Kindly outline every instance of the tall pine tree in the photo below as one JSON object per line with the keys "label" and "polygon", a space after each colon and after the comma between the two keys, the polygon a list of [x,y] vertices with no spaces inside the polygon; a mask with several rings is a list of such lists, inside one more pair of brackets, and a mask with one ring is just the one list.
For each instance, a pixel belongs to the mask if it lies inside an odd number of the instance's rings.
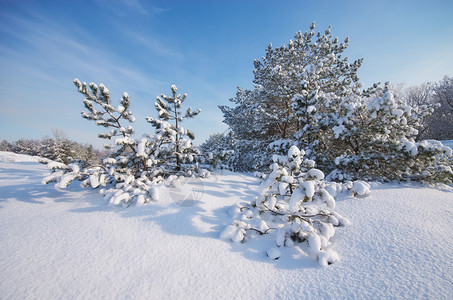
{"label": "tall pine tree", "polygon": [[[251,141],[261,149],[257,159],[270,158],[267,147],[276,140],[297,140],[297,145],[305,149],[314,145],[323,145],[326,127],[331,122],[329,117],[330,113],[335,112],[340,108],[341,102],[340,98],[348,97],[352,93],[359,93],[359,86],[357,72],[362,63],[362,59],[349,63],[347,57],[343,57],[343,52],[348,48],[349,38],[342,42],[332,36],[330,26],[323,34],[314,32],[315,24],[310,25],[310,31],[303,33],[297,32],[287,45],[275,48],[270,44],[266,50],[265,56],[254,61],[255,68],[254,77],[255,88],[251,91],[239,89],[235,98],[230,100],[235,103],[236,107],[221,106],[220,108],[224,114],[224,122],[228,124],[240,141],[238,145],[243,144],[242,140]],[[327,103],[326,95],[335,96],[338,100]],[[282,143],[287,149],[280,149],[283,154],[292,143]],[[236,149],[238,158],[248,154],[240,153],[240,149]],[[266,166],[267,162],[261,165]]]}

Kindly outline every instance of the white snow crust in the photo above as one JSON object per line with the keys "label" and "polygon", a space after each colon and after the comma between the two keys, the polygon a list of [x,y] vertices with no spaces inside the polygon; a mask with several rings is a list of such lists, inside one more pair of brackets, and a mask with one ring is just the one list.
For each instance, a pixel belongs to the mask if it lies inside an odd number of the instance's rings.
{"label": "white snow crust", "polygon": [[0,151],[0,162],[38,162],[40,158],[41,157],[21,154],[11,153],[13,152]]}
{"label": "white snow crust", "polygon": [[[123,208],[106,204],[101,195],[94,190],[80,188],[78,184],[72,182],[66,190],[55,190],[52,185],[42,186],[41,179],[48,174],[47,167],[36,162],[36,158],[0,153],[0,294],[3,299],[270,299],[450,299],[453,294],[453,192],[446,187],[429,188],[419,184],[372,183],[369,198],[337,198],[336,211],[351,221],[351,226],[336,228],[334,246],[325,252],[316,249],[323,241],[313,240],[311,246],[324,267],[296,247],[277,246],[274,238],[263,234],[261,238],[232,243],[219,238],[240,240],[242,234],[233,227],[223,231],[231,222],[231,206],[258,196],[259,179],[248,175],[226,172],[212,175],[206,179],[189,183],[203,192],[191,206],[178,205],[167,190],[159,190],[160,201],[140,207]],[[332,228],[324,228],[323,235],[332,235]]]}

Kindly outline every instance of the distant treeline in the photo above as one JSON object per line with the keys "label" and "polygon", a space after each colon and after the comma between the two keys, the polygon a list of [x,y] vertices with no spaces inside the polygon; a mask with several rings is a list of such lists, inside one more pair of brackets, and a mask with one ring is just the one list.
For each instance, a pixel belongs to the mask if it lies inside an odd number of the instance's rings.
{"label": "distant treeline", "polygon": [[20,139],[11,143],[5,140],[2,141],[0,147],[0,151],[7,151],[21,154],[25,154],[34,156],[38,156],[65,163],[68,163],[74,160],[80,159],[91,165],[95,165],[98,164],[99,160],[106,155],[105,150],[100,150],[95,148],[89,144],[82,144],[71,140],[65,137],[65,135],[60,131],[54,131],[54,138],[46,137],[39,140],[37,139]]}

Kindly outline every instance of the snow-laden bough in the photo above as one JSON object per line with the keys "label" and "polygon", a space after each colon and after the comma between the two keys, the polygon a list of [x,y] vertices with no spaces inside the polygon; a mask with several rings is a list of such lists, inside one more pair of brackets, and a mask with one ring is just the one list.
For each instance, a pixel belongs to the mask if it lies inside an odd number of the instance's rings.
{"label": "snow-laden bough", "polygon": [[335,197],[342,192],[348,192],[353,195],[367,196],[369,192],[369,186],[366,182],[360,181],[343,184],[324,181],[324,173],[318,169],[313,168],[313,161],[304,159],[304,151],[299,151],[296,146],[292,146],[286,157],[274,156],[274,162],[270,167],[272,171],[263,180],[259,189],[261,195],[248,203],[239,203],[230,210],[234,221],[222,231],[220,238],[238,243],[244,243],[249,239],[267,234],[275,236],[275,242],[266,253],[269,258],[274,260],[280,257],[285,247],[298,247],[309,255],[317,259],[320,265],[327,266],[339,260],[339,256],[332,247],[331,239],[335,234],[337,227],[345,226],[350,224],[348,219],[335,212]]}

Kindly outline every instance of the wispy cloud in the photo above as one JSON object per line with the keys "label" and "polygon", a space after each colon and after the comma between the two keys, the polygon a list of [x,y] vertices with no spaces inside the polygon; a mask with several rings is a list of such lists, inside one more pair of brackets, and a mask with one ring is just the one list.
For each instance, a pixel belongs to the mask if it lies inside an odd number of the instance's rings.
{"label": "wispy cloud", "polygon": [[[0,36],[4,41],[0,46],[0,102],[2,106],[8,108],[0,110],[0,117],[12,128],[19,128],[30,132],[43,131],[42,136],[50,133],[52,128],[58,128],[72,123],[71,136],[87,137],[91,140],[95,139],[96,133],[87,134],[87,122],[81,119],[78,113],[82,108],[76,91],[72,84],[72,79],[77,76],[83,81],[92,81],[105,83],[117,99],[125,91],[146,95],[151,90],[158,90],[165,84],[160,80],[149,74],[133,61],[124,59],[121,54],[111,50],[106,42],[80,26],[73,24],[66,26],[39,15],[23,16],[2,14],[3,20],[0,24]],[[162,49],[162,54],[175,56]],[[19,136],[28,136],[24,133],[14,133]],[[155,98],[154,92],[150,97]]]}
{"label": "wispy cloud", "polygon": [[165,45],[164,43],[154,38],[147,35],[141,34],[135,31],[123,29],[123,34],[136,43],[140,44],[144,48],[151,53],[154,53],[161,56],[168,56],[172,58],[180,59],[184,59],[184,55],[173,47]]}
{"label": "wispy cloud", "polygon": [[[8,30],[7,34],[21,42],[17,44],[4,44],[0,49],[1,56],[0,61],[16,70],[26,70],[27,77],[37,77],[43,79],[59,81],[62,74],[90,74],[90,78],[105,80],[117,85],[122,82],[139,89],[146,83],[149,87],[150,81],[149,75],[140,70],[139,66],[125,63],[123,58],[106,47],[104,42],[82,28],[74,25],[69,28],[48,21],[44,22],[26,18],[13,17],[16,30]],[[156,42],[154,49],[163,53],[170,53]],[[173,53],[169,55],[178,55]]]}
{"label": "wispy cloud", "polygon": [[104,9],[107,9],[112,12],[116,15],[122,17],[133,14],[135,15],[138,14],[147,17],[151,17],[158,14],[163,13],[170,9],[159,7],[152,5],[151,1],[129,0],[95,0],[95,3],[100,6]]}

